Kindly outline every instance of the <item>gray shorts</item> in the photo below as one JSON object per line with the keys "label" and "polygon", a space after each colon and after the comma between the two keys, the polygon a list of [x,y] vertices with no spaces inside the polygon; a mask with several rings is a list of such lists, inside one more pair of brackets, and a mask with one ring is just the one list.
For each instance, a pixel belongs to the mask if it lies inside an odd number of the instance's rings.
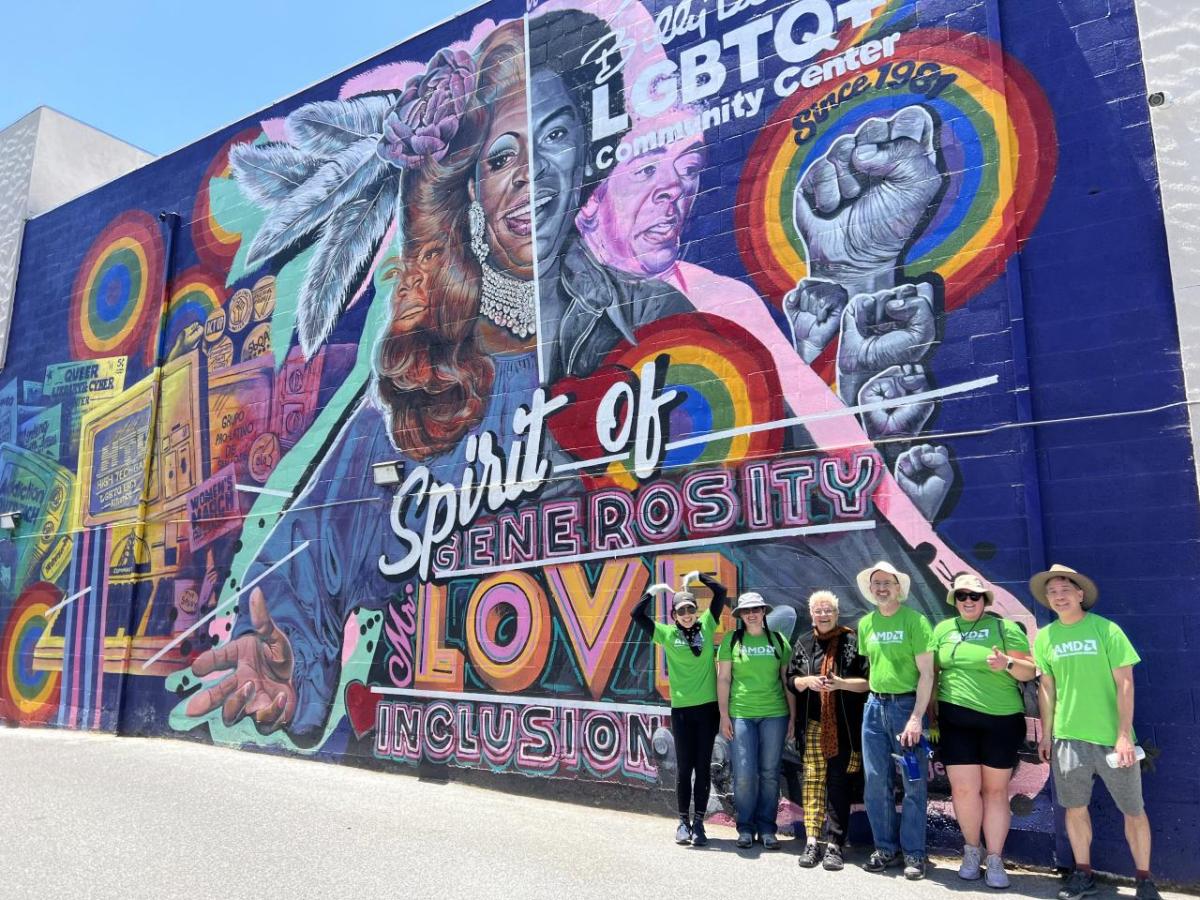
{"label": "gray shorts", "polygon": [[1073,739],[1055,739],[1053,743],[1052,769],[1058,804],[1065,808],[1087,807],[1091,799],[1094,775],[1099,775],[1120,811],[1127,816],[1140,815],[1144,809],[1140,765],[1114,769],[1107,764],[1105,757],[1114,748]]}

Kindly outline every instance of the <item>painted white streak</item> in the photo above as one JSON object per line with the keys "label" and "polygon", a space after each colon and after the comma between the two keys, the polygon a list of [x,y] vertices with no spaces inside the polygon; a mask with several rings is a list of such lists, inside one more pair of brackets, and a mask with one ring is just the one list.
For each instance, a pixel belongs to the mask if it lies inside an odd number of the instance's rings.
{"label": "painted white streak", "polygon": [[199,628],[216,616],[229,608],[242,594],[256,586],[261,580],[290,559],[307,548],[311,541],[306,540],[283,557],[264,570],[259,576],[225,600],[166,645],[157,653],[141,665],[143,671],[153,664],[181,643]]}
{"label": "painted white streak", "polygon": [[598,551],[542,560],[452,571],[436,570],[435,574],[440,578],[475,576],[525,569],[639,555],[643,553],[659,553],[670,550],[718,545],[804,535],[836,533],[849,531],[872,530],[876,526],[873,520],[803,526],[725,535],[714,537],[701,537],[658,544],[642,545],[630,548]]}
{"label": "painted white streak", "polygon": [[55,614],[63,608],[71,603],[87,594],[92,590],[91,585],[70,596],[65,598],[57,604],[49,609],[43,616],[47,619]]}
{"label": "painted white streak", "polygon": [[243,492],[267,495],[279,497],[287,499],[293,496],[291,492],[248,485],[236,484],[236,490]]}
{"label": "painted white streak", "polygon": [[424,700],[466,701],[527,707],[532,706],[543,706],[560,709],[584,709],[610,712],[670,716],[670,707],[644,704],[632,704],[520,696],[493,695],[478,693],[439,691],[431,691],[381,686],[371,686],[372,693],[389,696],[401,696]]}
{"label": "painted white streak", "polygon": [[[760,432],[800,426],[809,422],[888,409],[892,409],[971,391],[998,383],[999,375],[993,375],[971,381],[918,393],[893,400],[885,400],[768,422],[750,425],[681,438],[666,445],[667,451]],[[555,471],[577,470],[627,460],[629,453],[607,456],[556,466]]]}
{"label": "painted white streak", "polygon": [[594,466],[606,465],[612,462],[617,462],[626,460],[629,454],[627,452],[586,460],[559,464],[554,467],[555,473],[572,471],[576,471]]}
{"label": "painted white streak", "polygon": [[760,432],[803,425],[809,422],[901,407],[970,391],[997,383],[999,379],[998,374],[959,384],[918,393],[894,400],[884,400],[766,423],[756,424],[684,438],[667,444],[668,450]]}

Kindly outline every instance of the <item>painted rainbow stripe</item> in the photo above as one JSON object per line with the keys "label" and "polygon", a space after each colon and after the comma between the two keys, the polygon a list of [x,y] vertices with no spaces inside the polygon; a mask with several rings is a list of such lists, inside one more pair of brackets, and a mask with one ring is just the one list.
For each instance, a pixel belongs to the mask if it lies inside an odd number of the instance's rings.
{"label": "painted rainbow stripe", "polygon": [[122,214],[105,228],[92,244],[77,272],[72,294],[69,324],[69,342],[73,358],[80,359],[119,355],[135,355],[140,348],[148,363],[153,360],[154,346],[146,337],[153,318],[154,299],[161,288],[163,265],[163,242],[159,224],[151,215],[139,210],[132,210]]}
{"label": "painted rainbow stripe", "polygon": [[15,602],[0,643],[0,716],[24,723],[45,723],[57,710],[60,686],[60,672],[33,670],[34,648],[49,627],[46,616],[50,608],[62,600],[62,593],[55,585],[45,582],[36,582],[28,587]]}
{"label": "painted rainbow stripe", "polygon": [[230,178],[231,170],[228,158],[230,148],[236,143],[252,143],[261,135],[261,128],[251,128],[242,131],[226,142],[210,162],[201,178],[193,210],[191,231],[194,245],[203,264],[216,271],[227,271],[235,258],[241,239],[240,233],[229,231],[221,227],[211,210],[210,184],[215,178]]}
{"label": "painted rainbow stripe", "polygon": [[197,324],[202,327],[210,314],[225,303],[226,297],[221,279],[199,267],[193,267],[180,275],[174,282],[166,313],[164,347],[169,350],[187,326]]}
{"label": "painted rainbow stripe", "polygon": [[939,212],[907,255],[905,270],[910,277],[934,272],[944,280],[947,310],[961,305],[1001,274],[1011,253],[1035,225],[1049,195],[1057,158],[1052,114],[1043,93],[1026,70],[994,44],[978,35],[914,31],[900,39],[891,66],[908,59],[917,67],[930,61],[957,79],[930,102],[904,88],[869,90],[834,107],[814,140],[797,147],[790,122],[796,114],[863,74],[877,84],[880,66],[849,73],[812,90],[798,92],[779,106],[753,147],[739,191],[736,221],[739,251],[760,292],[776,303],[807,273],[803,243],[793,223],[791,205],[798,177],[842,134],[852,133],[865,118],[890,116],[905,106],[921,103],[941,122],[939,140],[949,179]]}
{"label": "painted rainbow stripe", "polygon": [[[637,330],[637,346],[620,345],[605,362],[640,373],[642,366],[665,353],[670,358],[664,388],[675,388],[683,394],[683,401],[670,412],[670,435],[672,439],[783,418],[782,391],[769,353],[749,332],[727,320],[699,313],[668,317]],[[729,464],[778,452],[782,435],[778,430],[738,436],[668,451],[663,464],[668,470],[677,466]],[[632,488],[636,484],[629,462],[611,463],[607,473],[621,487]]]}

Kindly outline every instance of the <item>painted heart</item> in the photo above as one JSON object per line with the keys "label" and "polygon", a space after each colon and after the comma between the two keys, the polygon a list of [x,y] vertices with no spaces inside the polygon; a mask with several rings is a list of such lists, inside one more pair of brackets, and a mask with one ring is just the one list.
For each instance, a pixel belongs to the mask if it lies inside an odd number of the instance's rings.
{"label": "painted heart", "polygon": [[366,684],[354,680],[347,685],[344,696],[346,712],[356,736],[361,738],[373,731],[376,723],[376,710],[377,698]]}

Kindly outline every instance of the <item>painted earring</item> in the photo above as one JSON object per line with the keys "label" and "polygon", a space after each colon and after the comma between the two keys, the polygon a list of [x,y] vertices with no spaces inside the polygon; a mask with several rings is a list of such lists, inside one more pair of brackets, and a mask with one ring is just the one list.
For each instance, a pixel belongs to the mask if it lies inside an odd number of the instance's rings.
{"label": "painted earring", "polygon": [[487,258],[490,253],[486,237],[486,222],[484,210],[478,200],[472,200],[468,208],[468,219],[472,252],[482,264]]}

